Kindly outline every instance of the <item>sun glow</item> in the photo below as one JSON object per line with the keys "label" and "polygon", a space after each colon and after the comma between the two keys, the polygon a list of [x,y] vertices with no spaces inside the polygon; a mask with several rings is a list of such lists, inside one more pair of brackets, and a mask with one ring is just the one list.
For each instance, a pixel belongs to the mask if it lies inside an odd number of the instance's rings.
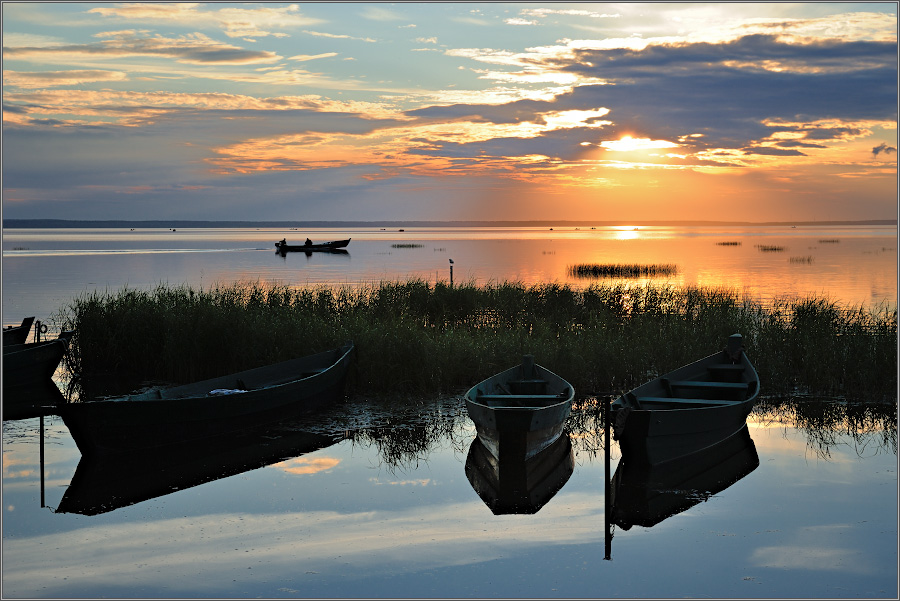
{"label": "sun glow", "polygon": [[604,141],[599,145],[607,150],[620,152],[643,151],[655,149],[674,148],[680,147],[678,144],[664,140],[652,140],[648,138],[634,138],[629,135],[627,135],[618,140]]}

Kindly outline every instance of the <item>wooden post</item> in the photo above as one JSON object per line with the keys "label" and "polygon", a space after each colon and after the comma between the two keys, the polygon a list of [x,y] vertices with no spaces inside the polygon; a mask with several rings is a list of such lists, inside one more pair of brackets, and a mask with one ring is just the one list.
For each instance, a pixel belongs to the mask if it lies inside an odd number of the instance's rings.
{"label": "wooden post", "polygon": [[40,445],[39,449],[40,457],[40,498],[41,508],[45,507],[45,489],[44,466],[44,418],[43,413],[40,416]]}
{"label": "wooden post", "polygon": [[450,287],[453,287],[453,266],[454,262],[453,259],[449,259],[450,269]]}

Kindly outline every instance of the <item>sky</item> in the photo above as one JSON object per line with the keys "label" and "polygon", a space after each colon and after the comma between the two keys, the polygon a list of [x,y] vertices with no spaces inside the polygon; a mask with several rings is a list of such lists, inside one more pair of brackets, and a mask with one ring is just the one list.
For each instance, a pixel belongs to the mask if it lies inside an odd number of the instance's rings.
{"label": "sky", "polygon": [[2,3],[3,80],[2,201],[3,218],[278,220],[701,220],[780,221],[890,219],[897,217],[898,3],[566,3],[416,2],[402,3]]}

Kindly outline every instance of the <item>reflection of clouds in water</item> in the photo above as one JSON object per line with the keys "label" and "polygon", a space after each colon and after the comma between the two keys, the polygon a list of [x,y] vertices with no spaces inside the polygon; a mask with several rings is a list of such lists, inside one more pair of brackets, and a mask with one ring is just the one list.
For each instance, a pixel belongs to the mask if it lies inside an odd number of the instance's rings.
{"label": "reflection of clouds in water", "polygon": [[332,469],[338,465],[341,460],[337,458],[327,457],[297,457],[288,460],[273,464],[272,466],[290,474],[300,475],[307,474],[313,474],[326,471]]}
{"label": "reflection of clouds in water", "polygon": [[849,532],[855,529],[853,524],[831,524],[801,529],[795,534],[795,540],[787,544],[757,548],[752,554],[750,560],[753,566],[791,570],[803,569],[807,570],[856,573],[861,574],[876,574],[882,569],[879,564],[874,565],[863,556],[857,548],[840,546],[841,539]]}
{"label": "reflection of clouds in water", "polygon": [[[373,511],[344,514],[328,511],[254,515],[244,514],[222,514],[161,520],[140,524],[92,524],[74,531],[4,540],[4,593],[22,597],[41,590],[41,596],[53,596],[65,587],[68,595],[110,586],[158,588],[168,578],[176,579],[186,592],[193,585],[201,596],[216,596],[216,583],[232,587],[234,580],[284,582],[284,574],[313,571],[326,576],[366,575],[405,568],[411,571],[482,562],[521,553],[523,548],[560,544],[582,544],[602,541],[602,503],[592,494],[574,492],[535,516],[494,516],[478,501],[394,512]],[[386,532],[402,532],[404,536],[385,536]]]}

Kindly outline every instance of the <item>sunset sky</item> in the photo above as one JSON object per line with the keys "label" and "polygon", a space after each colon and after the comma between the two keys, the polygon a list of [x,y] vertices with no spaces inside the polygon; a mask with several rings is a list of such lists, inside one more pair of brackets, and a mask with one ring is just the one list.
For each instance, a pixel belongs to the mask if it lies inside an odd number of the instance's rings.
{"label": "sunset sky", "polygon": [[3,3],[3,217],[8,218],[276,220],[441,220],[445,219],[686,220],[792,221],[895,218],[897,213],[897,22],[896,3],[520,3],[28,3]]}

